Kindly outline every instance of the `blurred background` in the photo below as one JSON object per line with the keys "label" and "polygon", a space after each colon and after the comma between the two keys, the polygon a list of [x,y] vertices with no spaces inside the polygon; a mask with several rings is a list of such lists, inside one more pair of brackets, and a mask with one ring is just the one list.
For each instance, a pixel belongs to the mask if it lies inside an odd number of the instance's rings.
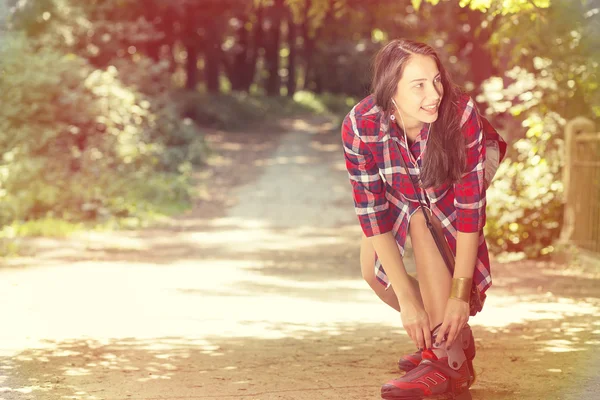
{"label": "blurred background", "polygon": [[510,154],[498,173],[489,201],[488,239],[494,252],[513,252],[533,256],[549,254],[561,228],[565,153],[564,130],[566,122],[580,115],[596,122],[600,114],[598,82],[600,30],[598,0],[470,0],[453,1],[385,0],[370,2],[347,0],[89,0],[2,0],[0,146],[2,157],[0,171],[0,217],[2,252],[11,253],[10,236],[67,233],[77,222],[136,224],[157,214],[172,214],[190,206],[192,173],[211,153],[202,136],[206,128],[237,129],[268,117],[327,113],[341,118],[355,102],[368,94],[371,58],[389,38],[408,37],[430,43],[439,53],[457,82],[471,92],[480,107],[510,144]]}
{"label": "blurred background", "polygon": [[405,36],[434,46],[456,82],[469,92],[510,147],[488,193],[486,236],[494,261],[494,284],[484,313],[473,323],[482,357],[477,399],[593,398],[598,389],[600,295],[597,288],[600,275],[600,0],[0,0],[0,301],[3,319],[0,331],[0,398],[156,398],[199,395],[234,398],[293,399],[377,398],[378,385],[396,373],[394,366],[400,353],[412,348],[395,313],[386,309],[362,281],[358,261],[359,226],[354,213],[339,135],[340,122],[353,105],[368,94],[372,56],[389,40]]}
{"label": "blurred background", "polygon": [[203,139],[203,128],[238,129],[252,122],[283,115],[331,113],[342,117],[356,101],[368,94],[372,55],[390,38],[408,37],[434,45],[456,81],[470,92],[510,145],[510,153],[498,173],[489,201],[488,241],[495,252],[516,252],[532,256],[550,254],[560,231],[563,215],[563,168],[565,161],[564,129],[566,122],[580,115],[596,122],[600,115],[600,92],[598,88],[600,21],[598,0],[473,0],[451,1],[385,0],[373,2],[346,0],[94,0],[83,2],[67,0],[4,0],[2,4],[0,146],[2,155],[0,181],[2,252],[10,252],[10,236],[67,231],[78,222],[103,222],[116,218],[133,224],[157,214],[177,212],[189,206],[192,171],[204,161],[210,151]]}

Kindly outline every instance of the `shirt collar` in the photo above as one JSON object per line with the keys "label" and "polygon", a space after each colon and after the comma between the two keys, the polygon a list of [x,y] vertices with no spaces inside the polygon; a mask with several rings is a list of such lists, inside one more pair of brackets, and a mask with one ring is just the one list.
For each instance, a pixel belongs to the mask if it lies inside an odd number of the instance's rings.
{"label": "shirt collar", "polygon": [[[379,114],[380,122],[379,126],[380,128],[378,134],[378,141],[382,141],[390,132],[391,127],[390,124],[393,123],[390,119],[385,117],[384,113],[380,111]],[[418,136],[418,140],[419,142],[423,141],[427,141],[428,137],[429,129],[430,124],[425,122]],[[400,142],[404,143],[404,139]]]}

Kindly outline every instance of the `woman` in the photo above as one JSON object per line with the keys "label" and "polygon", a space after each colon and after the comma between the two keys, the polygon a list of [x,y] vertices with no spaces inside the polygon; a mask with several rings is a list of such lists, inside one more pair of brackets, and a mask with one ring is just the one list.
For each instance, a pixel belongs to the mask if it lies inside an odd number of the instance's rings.
{"label": "woman", "polygon": [[[470,315],[474,315],[472,304],[481,304],[491,283],[490,264],[483,229],[485,222],[486,189],[506,150],[506,144],[486,120],[479,115],[472,100],[453,84],[434,50],[426,44],[400,39],[388,43],[375,57],[372,94],[357,104],[344,119],[342,134],[346,163],[352,185],[356,211],[364,234],[361,246],[361,268],[364,277],[381,299],[401,313],[402,323],[418,352],[401,357],[399,367],[407,374],[382,386],[382,397],[386,399],[418,399],[443,392],[465,397],[475,378],[472,361],[475,356],[474,340],[467,322]],[[452,276],[426,224],[425,212],[433,224],[441,230],[455,258],[455,268]],[[418,281],[407,274],[402,260],[406,235],[409,234],[414,252]],[[474,286],[476,298],[470,296]]]}

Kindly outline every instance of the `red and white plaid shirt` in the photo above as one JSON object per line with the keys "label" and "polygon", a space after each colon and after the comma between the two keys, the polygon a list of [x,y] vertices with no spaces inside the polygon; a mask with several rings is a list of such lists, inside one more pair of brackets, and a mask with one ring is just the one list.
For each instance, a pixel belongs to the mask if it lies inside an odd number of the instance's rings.
{"label": "red and white plaid shirt", "polygon": [[[386,117],[376,104],[372,95],[357,104],[344,119],[342,133],[346,164],[353,190],[355,210],[364,233],[368,237],[392,231],[395,237],[402,255],[411,216],[418,210],[420,204],[410,179],[400,161],[403,156],[410,173],[417,182],[422,165],[422,155],[426,148],[430,125],[426,123],[412,145],[408,146],[400,129]],[[491,286],[491,278],[489,256],[483,232],[486,219],[486,186],[484,170],[486,142],[494,141],[498,144],[501,160],[506,151],[506,144],[489,123],[479,115],[471,98],[464,94],[459,100],[457,110],[461,117],[460,123],[466,140],[466,171],[459,182],[426,189],[417,188],[435,216],[439,219],[451,249],[456,254],[457,232],[479,232],[480,236],[474,280],[481,294]],[[380,262],[376,260],[375,266],[377,279],[386,286],[390,283]]]}

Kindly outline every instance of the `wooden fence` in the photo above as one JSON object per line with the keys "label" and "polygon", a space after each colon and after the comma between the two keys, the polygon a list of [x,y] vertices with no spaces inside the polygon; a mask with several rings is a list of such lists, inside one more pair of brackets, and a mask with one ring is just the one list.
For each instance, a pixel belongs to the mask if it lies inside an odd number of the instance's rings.
{"label": "wooden fence", "polygon": [[584,118],[576,118],[568,123],[565,130],[565,148],[566,154],[563,178],[565,194],[565,215],[561,235],[561,239],[568,241],[583,249],[600,254],[600,132],[596,133],[594,123]]}

